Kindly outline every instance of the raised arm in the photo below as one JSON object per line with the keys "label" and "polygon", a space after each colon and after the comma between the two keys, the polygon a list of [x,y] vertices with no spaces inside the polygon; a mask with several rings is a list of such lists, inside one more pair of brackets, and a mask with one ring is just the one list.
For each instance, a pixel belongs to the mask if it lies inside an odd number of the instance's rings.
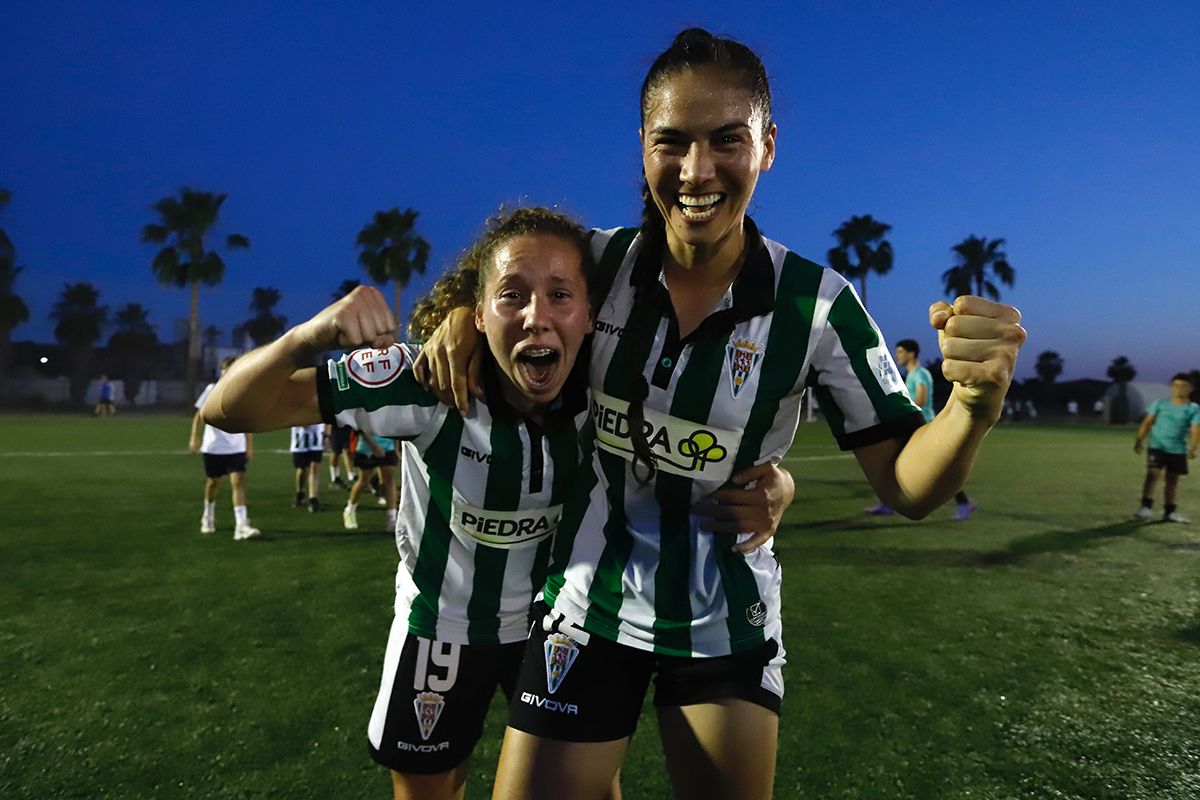
{"label": "raised arm", "polygon": [[948,500],[964,484],[983,438],[1002,414],[1005,395],[1011,383],[1017,356],[1026,338],[1017,308],[972,296],[961,296],[951,305],[941,301],[930,306],[930,325],[937,330],[943,361],[943,373],[953,384],[950,400],[934,420],[915,431],[905,444],[892,440],[854,450],[861,468],[882,501],[905,516],[920,519]]}
{"label": "raised arm", "polygon": [[381,349],[392,345],[397,323],[381,293],[373,287],[360,286],[307,321],[289,330],[277,340],[238,358],[221,378],[201,410],[205,421],[229,432],[263,431],[296,425],[314,424],[321,421],[316,394],[315,370],[308,366],[317,355],[329,349],[368,345]]}

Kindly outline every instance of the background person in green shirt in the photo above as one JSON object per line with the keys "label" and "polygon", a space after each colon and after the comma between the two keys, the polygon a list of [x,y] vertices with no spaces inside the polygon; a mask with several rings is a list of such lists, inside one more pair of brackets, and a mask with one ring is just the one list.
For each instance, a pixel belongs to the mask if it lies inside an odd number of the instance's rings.
{"label": "background person in green shirt", "polygon": [[1188,473],[1188,459],[1196,458],[1200,435],[1200,405],[1189,400],[1194,387],[1188,374],[1180,372],[1172,378],[1170,398],[1158,400],[1151,404],[1138,429],[1134,447],[1135,453],[1141,453],[1144,442],[1149,435],[1149,448],[1147,454],[1147,470],[1142,491],[1142,503],[1134,515],[1135,519],[1143,520],[1151,518],[1154,492],[1159,478],[1165,472],[1163,522],[1189,523],[1190,519],[1176,512],[1176,496],[1179,478]]}
{"label": "background person in green shirt", "polygon": [[[897,343],[895,350],[897,364],[906,370],[906,388],[910,397],[919,408],[926,422],[932,421],[936,414],[933,405],[933,379],[929,370],[921,365],[919,359],[920,346],[914,339],[904,339]],[[955,496],[956,510],[951,520],[964,522],[976,508],[975,504],[961,489]],[[864,509],[865,513],[876,515],[889,515],[895,512],[881,501],[877,504]]]}

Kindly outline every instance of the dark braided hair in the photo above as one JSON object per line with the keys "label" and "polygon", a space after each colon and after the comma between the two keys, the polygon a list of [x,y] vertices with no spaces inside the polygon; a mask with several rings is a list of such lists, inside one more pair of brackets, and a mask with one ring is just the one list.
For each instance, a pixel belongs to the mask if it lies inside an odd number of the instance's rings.
{"label": "dark braided hair", "polygon": [[[657,56],[646,75],[640,91],[641,120],[644,127],[657,92],[670,77],[686,71],[711,66],[737,76],[750,96],[753,108],[761,115],[763,137],[769,133],[772,122],[771,92],[765,68],[756,54],[743,44],[730,38],[718,37],[701,28],[689,28],[680,32],[669,47]],[[666,243],[665,222],[643,174],[642,193],[643,207],[641,229],[642,250],[633,274],[633,303],[623,336],[627,337],[631,356],[644,349],[648,353],[660,317],[653,312],[651,297],[658,289],[658,271]],[[656,469],[655,460],[644,431],[644,403],[649,393],[649,385],[644,376],[645,361],[632,356],[629,360],[629,380],[630,402],[628,412],[631,442],[634,452],[632,468],[636,480],[643,486],[650,481]],[[648,471],[644,479],[637,474],[640,464]]]}

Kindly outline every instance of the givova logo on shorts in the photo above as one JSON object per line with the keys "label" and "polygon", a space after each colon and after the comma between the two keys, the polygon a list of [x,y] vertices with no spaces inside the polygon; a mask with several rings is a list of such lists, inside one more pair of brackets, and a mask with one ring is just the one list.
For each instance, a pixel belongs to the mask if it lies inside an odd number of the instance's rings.
{"label": "givova logo on shorts", "polygon": [[[733,473],[733,457],[741,443],[742,432],[708,426],[700,427],[696,423],[650,409],[644,409],[643,431],[655,460],[657,468],[665,472],[696,479],[724,481]],[[632,461],[631,424],[628,415],[628,402],[594,391],[590,410],[598,444],[602,449]]]}

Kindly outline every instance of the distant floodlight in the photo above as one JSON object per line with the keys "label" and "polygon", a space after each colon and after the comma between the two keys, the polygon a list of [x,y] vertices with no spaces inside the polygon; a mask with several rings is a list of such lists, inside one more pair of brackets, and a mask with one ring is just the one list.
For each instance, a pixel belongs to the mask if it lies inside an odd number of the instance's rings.
{"label": "distant floodlight", "polygon": [[42,356],[39,360],[40,364],[44,364],[48,363],[48,357],[44,356]]}

